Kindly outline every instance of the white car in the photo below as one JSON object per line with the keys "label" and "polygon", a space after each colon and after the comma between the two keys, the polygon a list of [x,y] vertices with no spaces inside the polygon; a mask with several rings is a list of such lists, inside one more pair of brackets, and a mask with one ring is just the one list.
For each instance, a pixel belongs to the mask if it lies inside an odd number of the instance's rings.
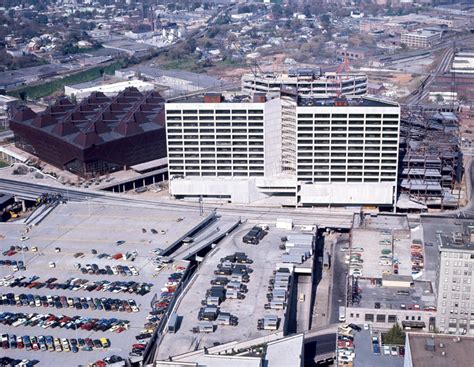
{"label": "white car", "polygon": [[350,274],[352,276],[357,277],[361,277],[362,275],[362,271],[359,269],[351,269]]}

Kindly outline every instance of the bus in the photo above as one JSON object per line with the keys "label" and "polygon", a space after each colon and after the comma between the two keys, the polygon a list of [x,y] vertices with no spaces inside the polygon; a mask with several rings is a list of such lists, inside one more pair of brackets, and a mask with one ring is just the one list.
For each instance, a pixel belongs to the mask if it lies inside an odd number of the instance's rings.
{"label": "bus", "polygon": [[339,322],[345,322],[346,320],[346,311],[345,306],[340,306],[339,309]]}

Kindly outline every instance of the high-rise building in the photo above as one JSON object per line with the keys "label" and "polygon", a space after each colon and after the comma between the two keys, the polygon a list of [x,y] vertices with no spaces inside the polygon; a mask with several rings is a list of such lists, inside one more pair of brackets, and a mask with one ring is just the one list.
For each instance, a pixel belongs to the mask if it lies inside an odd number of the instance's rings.
{"label": "high-rise building", "polygon": [[300,99],[297,108],[297,164],[296,177],[300,186],[298,203],[302,205],[335,204],[343,205],[356,204],[392,205],[397,185],[397,180],[400,110],[399,105],[366,98],[338,99],[332,100]]}
{"label": "high-rise building", "polygon": [[170,194],[178,198],[193,197],[218,198],[238,203],[246,203],[263,200],[282,205],[301,206],[326,205],[358,205],[365,204],[385,206],[393,206],[397,184],[398,139],[400,118],[400,108],[397,104],[366,98],[330,98],[320,99],[295,97],[290,95],[272,98],[257,93],[252,99],[224,99],[219,95],[207,96],[202,100],[170,103],[166,104],[166,115],[170,184]]}
{"label": "high-rise building", "polygon": [[467,221],[463,226],[461,232],[452,232],[449,236],[441,234],[439,236],[440,248],[440,256],[438,276],[438,309],[437,324],[440,332],[455,334],[467,334],[474,335],[474,287],[472,284],[472,277],[474,265],[474,229]]}

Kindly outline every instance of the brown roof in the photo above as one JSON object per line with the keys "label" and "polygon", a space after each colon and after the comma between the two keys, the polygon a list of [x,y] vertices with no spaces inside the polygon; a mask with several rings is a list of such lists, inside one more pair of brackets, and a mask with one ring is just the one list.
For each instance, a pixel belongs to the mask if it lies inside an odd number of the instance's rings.
{"label": "brown roof", "polygon": [[32,119],[36,117],[36,113],[33,111],[28,107],[24,106],[20,106],[17,110],[13,117],[15,120],[22,121],[26,121]]}
{"label": "brown roof", "polygon": [[88,131],[86,132],[82,131],[72,140],[82,148],[87,148],[93,145],[97,145],[104,141],[103,140],[103,139],[99,137],[97,133],[93,131]]}
{"label": "brown roof", "polygon": [[[458,366],[469,366],[473,365],[474,355],[474,336],[460,336],[440,334],[414,333],[408,333],[409,345],[413,367],[435,367]],[[434,345],[434,350],[428,350],[433,348],[427,347],[427,344]]]}
{"label": "brown roof", "polygon": [[56,124],[52,130],[53,134],[60,136],[64,136],[72,134],[77,132],[79,130],[69,121],[63,121],[65,122],[60,122]]}

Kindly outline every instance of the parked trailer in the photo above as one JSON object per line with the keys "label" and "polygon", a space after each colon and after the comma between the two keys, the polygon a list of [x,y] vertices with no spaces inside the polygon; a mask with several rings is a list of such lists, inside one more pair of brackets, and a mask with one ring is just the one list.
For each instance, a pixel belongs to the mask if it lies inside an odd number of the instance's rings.
{"label": "parked trailer", "polygon": [[278,330],[279,319],[278,316],[274,315],[268,315],[264,316],[264,323],[263,321],[264,326],[264,330]]}
{"label": "parked trailer", "polygon": [[313,234],[295,233],[291,233],[286,236],[287,240],[291,242],[299,240],[306,241],[310,240],[312,241],[314,240],[314,236]]}
{"label": "parked trailer", "polygon": [[168,333],[174,333],[177,331],[178,325],[178,316],[174,311],[170,316],[168,322]]}
{"label": "parked trailer", "polygon": [[283,263],[289,263],[298,264],[302,264],[303,262],[303,256],[299,255],[282,254],[282,258],[281,259]]}
{"label": "parked trailer", "polygon": [[210,322],[199,322],[198,325],[198,332],[203,333],[209,333],[214,332],[214,325]]}
{"label": "parked trailer", "polygon": [[270,309],[283,310],[285,307],[285,302],[277,301],[271,301],[270,304]]}

